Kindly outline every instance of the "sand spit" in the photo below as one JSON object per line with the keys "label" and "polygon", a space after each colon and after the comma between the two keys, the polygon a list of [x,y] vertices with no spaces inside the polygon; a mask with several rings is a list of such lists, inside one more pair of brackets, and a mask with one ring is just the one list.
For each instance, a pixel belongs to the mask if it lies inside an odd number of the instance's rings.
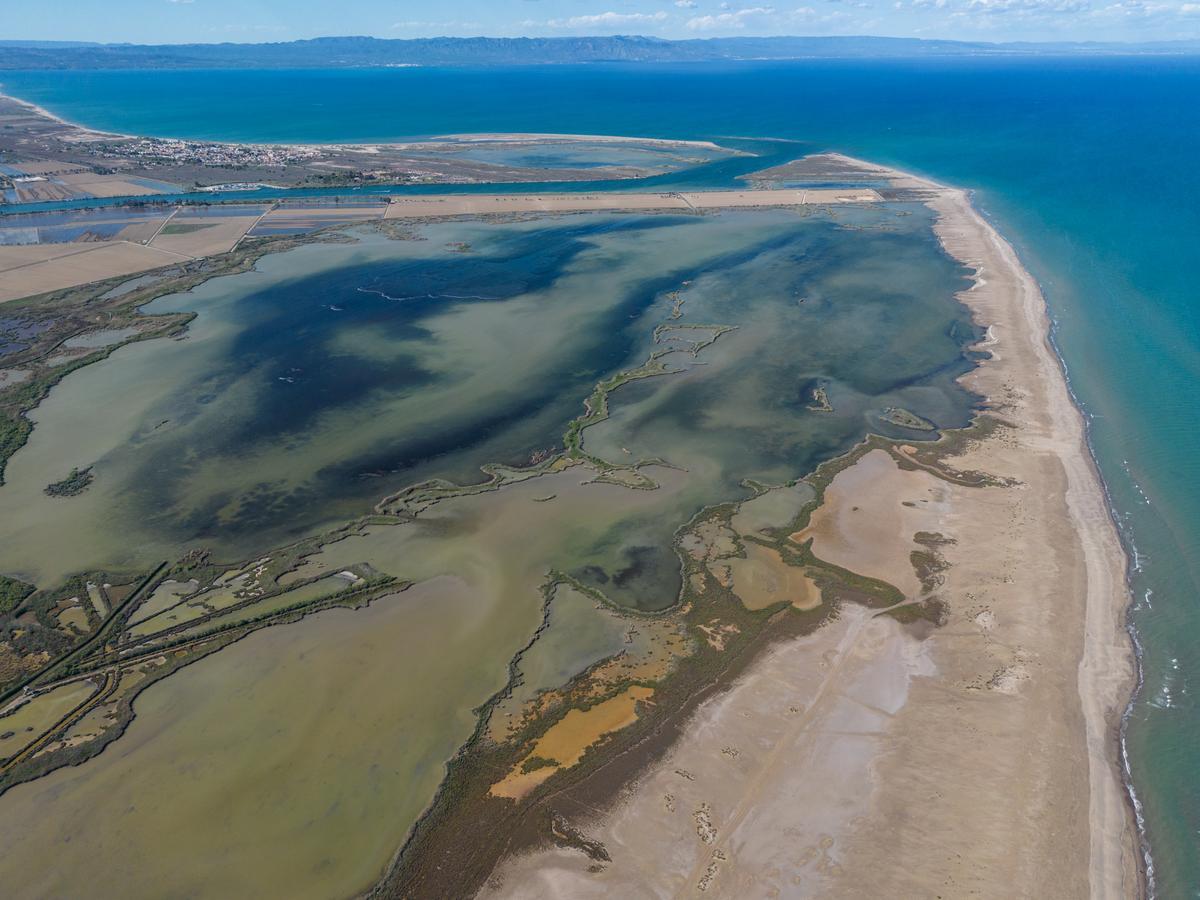
{"label": "sand spit", "polygon": [[0,286],[0,303],[119,276],[140,273],[183,261],[218,255],[234,249],[246,236],[257,237],[260,224],[268,235],[273,226],[316,227],[379,218],[407,220],[497,214],[553,214],[597,211],[694,213],[706,210],[870,203],[880,201],[880,195],[870,189],[750,190],[675,193],[463,194],[395,196],[384,206],[313,209],[270,203],[262,214],[207,217],[201,222],[172,221],[148,234],[141,242],[114,239],[83,244],[65,243],[0,246],[0,271],[7,273]]}
{"label": "sand spit", "polygon": [[[761,896],[900,897],[1130,897],[1143,893],[1135,828],[1118,769],[1118,722],[1133,683],[1132,651],[1122,623],[1128,602],[1124,554],[1060,366],[1050,344],[1043,296],[1008,244],[973,209],[965,192],[838,156],[920,199],[937,211],[936,233],[948,252],[976,271],[974,285],[959,296],[989,332],[983,347],[993,356],[963,378],[966,386],[988,398],[989,414],[1001,422],[942,460],[949,468],[993,475],[988,487],[970,487],[938,479],[935,510],[889,512],[896,552],[865,548],[864,568],[906,556],[919,526],[946,563],[935,591],[947,608],[942,628],[915,631],[852,606],[814,635],[774,646],[723,694],[701,705],[668,757],[645,772],[603,815],[579,809],[575,825],[612,857],[602,865],[574,850],[553,847],[508,860],[499,867],[480,896],[602,897]],[[841,481],[837,502],[870,508],[882,470]],[[853,542],[840,539],[844,565],[853,569]],[[893,490],[893,503],[913,499]]]}
{"label": "sand spit", "polygon": [[798,189],[688,192],[682,193],[636,193],[624,192],[557,194],[478,194],[414,195],[393,197],[385,215],[387,219],[526,213],[559,213],[597,211],[677,210],[687,212],[705,209],[740,208],[759,208],[875,202],[881,199],[877,192],[866,188],[847,189]]}
{"label": "sand spit", "polygon": [[541,143],[547,141],[628,144],[673,148],[695,148],[730,153],[741,152],[728,150],[711,141],[636,137],[632,136],[513,132],[515,133],[499,132],[495,133],[471,133],[443,135],[430,139],[432,141],[452,141],[464,143],[483,143],[504,142]]}

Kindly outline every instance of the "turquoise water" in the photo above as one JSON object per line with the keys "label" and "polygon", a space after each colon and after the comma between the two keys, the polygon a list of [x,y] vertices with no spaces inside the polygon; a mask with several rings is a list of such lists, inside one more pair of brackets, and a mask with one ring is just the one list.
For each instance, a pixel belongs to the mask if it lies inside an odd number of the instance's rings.
{"label": "turquoise water", "polygon": [[[825,61],[663,67],[589,66],[530,69],[47,73],[3,73],[3,89],[94,127],[149,134],[237,140],[378,140],[472,131],[545,131],[626,134],[681,138],[782,137],[803,143],[778,148],[779,156],[831,147],[977,189],[977,202],[1013,242],[1046,289],[1074,389],[1090,416],[1095,449],[1127,537],[1136,548],[1133,621],[1144,649],[1145,685],[1129,719],[1128,748],[1153,852],[1156,892],[1163,897],[1200,896],[1200,778],[1200,704],[1196,695],[1200,655],[1200,468],[1194,449],[1200,437],[1200,297],[1193,269],[1200,232],[1200,60],[1085,59],[1081,60]],[[666,186],[727,184],[735,169],[718,165],[649,182]]]}

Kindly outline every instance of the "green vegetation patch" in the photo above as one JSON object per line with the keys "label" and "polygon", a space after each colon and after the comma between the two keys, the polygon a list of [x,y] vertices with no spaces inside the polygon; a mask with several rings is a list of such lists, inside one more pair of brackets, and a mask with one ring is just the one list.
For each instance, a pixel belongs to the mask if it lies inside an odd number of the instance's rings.
{"label": "green vegetation patch", "polygon": [[888,407],[881,416],[882,421],[908,429],[922,431],[934,431],[936,426],[928,420],[908,410],[897,407]]}
{"label": "green vegetation patch", "polygon": [[0,614],[7,614],[16,608],[19,603],[36,590],[34,586],[6,576],[0,575]]}
{"label": "green vegetation patch", "polygon": [[165,225],[159,234],[164,235],[175,235],[188,234],[213,227],[213,223],[179,223]]}
{"label": "green vegetation patch", "polygon": [[32,429],[32,423],[23,416],[0,411],[0,485],[4,484],[4,464],[17,450],[25,444]]}
{"label": "green vegetation patch", "polygon": [[47,486],[44,491],[48,496],[57,497],[68,497],[80,494],[90,486],[94,479],[92,468],[90,466],[83,469],[73,468],[66,478]]}
{"label": "green vegetation patch", "polygon": [[537,756],[530,756],[521,766],[521,772],[526,773],[549,767],[555,767],[559,764],[554,760]]}

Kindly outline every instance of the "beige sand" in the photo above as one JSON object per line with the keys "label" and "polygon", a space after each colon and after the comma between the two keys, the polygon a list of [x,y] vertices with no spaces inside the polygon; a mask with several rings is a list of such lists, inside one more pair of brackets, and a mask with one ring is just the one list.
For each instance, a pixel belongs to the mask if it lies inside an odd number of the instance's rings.
{"label": "beige sand", "polygon": [[[1130,897],[1141,890],[1134,825],[1117,766],[1116,724],[1132,685],[1132,657],[1121,619],[1126,606],[1125,559],[1086,446],[1080,417],[1046,338],[1048,325],[1041,293],[1005,241],[970,207],[968,195],[883,169],[863,167],[928,192],[945,249],[978,271],[974,286],[960,297],[989,328],[990,359],[963,379],[1011,423],[949,460],[950,465],[1015,480],[1015,485],[969,488],[942,482],[935,530],[955,541],[940,548],[949,566],[939,593],[948,605],[948,621],[918,645],[894,623],[848,606],[836,624],[777,648],[756,662],[729,692],[702,705],[667,760],[651,768],[608,814],[568,811],[577,826],[607,847],[613,860],[596,871],[592,861],[571,850],[544,849],[501,864],[484,896],[636,896],[1021,897]],[[879,502],[870,474],[840,483],[831,500],[860,507]],[[911,521],[889,535],[893,559],[909,547]]]}
{"label": "beige sand", "polygon": [[576,821],[590,838],[602,841],[614,861],[597,873],[589,870],[592,861],[574,850],[552,849],[513,860],[494,876],[480,896],[567,898],[728,896],[733,897],[812,896],[837,866],[842,852],[841,837],[854,819],[867,813],[870,770],[885,741],[891,716],[904,702],[912,677],[933,673],[924,647],[888,618],[870,618],[864,609],[852,607],[836,622],[809,636],[775,648],[756,663],[754,673],[700,708],[683,740],[628,792],[629,799],[617,814],[596,828]]}
{"label": "beige sand", "polygon": [[730,208],[761,208],[871,201],[880,199],[874,191],[863,189],[844,190],[820,189],[821,190],[719,191],[675,193],[530,194],[524,195],[483,194],[465,195],[430,195],[393,197],[385,218],[418,218],[430,216],[453,216],[532,212],[556,213],[607,210],[687,210]]}
{"label": "beige sand", "polygon": [[[183,220],[177,217],[150,242],[152,247],[194,257],[201,257],[214,255],[232,250],[246,233],[258,222],[261,216],[238,216],[234,217],[208,217]],[[169,233],[172,226],[201,226],[205,227],[183,233]]]}
{"label": "beige sand", "polygon": [[[597,143],[628,143],[651,146],[668,147],[692,147],[735,152],[709,141],[701,141],[604,135],[540,133],[470,133],[441,136],[432,140],[437,141],[453,140],[459,142],[527,142],[534,143],[546,141]],[[417,147],[426,145],[418,143],[396,145],[403,147]]]}
{"label": "beige sand", "polygon": [[864,188],[843,189],[784,189],[768,191],[757,190],[688,192],[681,195],[690,206],[697,209],[720,208],[752,208],[814,204],[830,204],[869,202],[881,200],[880,196],[873,190]]}
{"label": "beige sand", "polygon": [[177,254],[123,241],[88,244],[61,244],[12,247],[0,247],[0,303],[46,292],[76,286],[117,276],[137,273],[177,263],[186,258]]}
{"label": "beige sand", "polygon": [[917,532],[936,532],[945,513],[949,492],[947,483],[924,471],[902,470],[887,452],[874,449],[856,464],[837,474],[827,489],[823,504],[812,516],[809,526],[790,537],[797,544],[813,538],[812,552],[820,559],[851,571],[887,582],[901,589],[907,598],[914,599],[920,592],[921,586],[910,559],[910,553],[923,549],[912,539]]}
{"label": "beige sand", "polygon": [[93,196],[102,198],[109,197],[146,196],[164,193],[162,190],[116,176],[108,176],[85,172],[85,173],[57,176],[60,181],[80,191],[84,191]]}

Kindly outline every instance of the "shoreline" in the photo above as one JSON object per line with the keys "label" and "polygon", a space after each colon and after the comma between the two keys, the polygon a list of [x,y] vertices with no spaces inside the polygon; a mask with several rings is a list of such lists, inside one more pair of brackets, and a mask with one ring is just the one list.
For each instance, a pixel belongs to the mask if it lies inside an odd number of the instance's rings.
{"label": "shoreline", "polygon": [[[1136,823],[1139,893],[1144,894],[1152,880],[1153,868],[1124,751],[1124,726],[1142,680],[1136,641],[1128,629],[1127,614],[1133,602],[1128,578],[1131,562],[1104,478],[1090,443],[1088,415],[1071,388],[1067,366],[1054,341],[1054,325],[1041,286],[1024,265],[1013,246],[975,206],[970,191],[952,188],[895,170],[889,170],[894,177],[918,179],[941,193],[951,209],[940,209],[936,201],[928,204],[939,213],[934,229],[945,251],[968,267],[976,268],[975,284],[960,298],[971,308],[970,293],[986,282],[977,261],[954,252],[952,231],[963,218],[982,233],[1002,262],[1019,281],[1021,311],[1029,328],[1025,337],[1030,340],[1052,391],[1050,411],[1059,430],[1075,445],[1072,453],[1059,455],[1068,471],[1068,505],[1086,557],[1087,579],[1084,649],[1078,672],[1079,693],[1087,725],[1091,862],[1090,877],[1093,896],[1123,896],[1121,866],[1124,846],[1113,855],[1113,835],[1123,833],[1131,815]],[[1120,777],[1111,778],[1114,767]]]}
{"label": "shoreline", "polygon": [[[1144,683],[1140,643],[1128,615],[1134,604],[1131,581],[1136,549],[1129,546],[1130,541],[1119,519],[1108,484],[1095,453],[1091,435],[1091,416],[1073,389],[1068,365],[1056,342],[1057,321],[1051,314],[1042,286],[1023,264],[1016,250],[975,204],[968,190],[964,201],[976,218],[1004,245],[1035,291],[1047,349],[1059,369],[1061,380],[1081,431],[1082,457],[1102,501],[1109,528],[1102,527],[1119,544],[1122,563],[1119,567],[1120,598],[1114,607],[1089,610],[1089,616],[1095,612],[1103,627],[1127,635],[1133,670],[1114,691],[1117,698],[1123,693],[1127,698],[1115,722],[1110,721],[1111,715],[1100,714],[1091,724],[1093,728],[1106,732],[1115,730],[1117,755],[1114,761],[1120,773],[1119,781],[1128,814],[1133,816],[1137,837],[1139,894],[1154,897],[1154,866],[1139,799],[1132,778],[1125,738],[1127,723]],[[1115,652],[1125,655],[1119,646],[1106,646],[1099,640],[1088,644],[1097,655]],[[1080,664],[1080,694],[1087,695],[1085,666]],[[1089,764],[1093,769],[1100,764],[1096,757],[1089,757]],[[1098,698],[1092,695],[1093,716],[1097,715],[1095,704]],[[1106,735],[1103,743],[1111,744]],[[1100,661],[1092,658],[1093,665]]]}
{"label": "shoreline", "polygon": [[115,138],[125,140],[134,140],[145,136],[99,130],[68,120],[33,102],[9,93],[4,90],[4,83],[0,80],[0,100],[6,100],[26,109],[32,114],[45,118],[64,126],[98,138]]}
{"label": "shoreline", "polygon": [[[1120,883],[1120,861],[1106,837],[1124,829],[1128,810],[1121,790],[1125,786],[1105,770],[1110,766],[1120,767],[1120,760],[1111,758],[1111,730],[1118,727],[1133,690],[1125,657],[1133,648],[1123,648],[1112,639],[1124,635],[1124,619],[1131,602],[1126,576],[1129,563],[1112,516],[1107,492],[1087,439],[1084,414],[1071,395],[1061,359],[1050,342],[1051,324],[1041,289],[1020,263],[1012,247],[990,227],[964,194],[963,202],[977,221],[988,230],[997,247],[1022,273],[1026,315],[1034,317],[1042,339],[1040,348],[1058,377],[1057,387],[1067,400],[1058,411],[1078,445],[1078,452],[1065,459],[1071,479],[1069,491],[1075,527],[1083,536],[1089,576],[1086,621],[1087,638],[1079,670],[1079,690],[1088,724],[1091,836],[1093,892],[1098,890],[1097,878],[1106,887],[1105,894],[1124,893],[1110,889]],[[1116,548],[1121,564],[1113,563],[1110,554]],[[1114,723],[1111,714],[1113,707],[1122,711]]]}
{"label": "shoreline", "polygon": [[[827,697],[877,689],[885,663],[910,644],[926,663],[906,668],[893,661],[887,679],[902,696],[879,731],[871,760],[852,774],[831,770],[831,738],[798,737],[794,728],[766,733],[773,749],[740,789],[723,795],[720,773],[704,787],[678,781],[681,761],[693,772],[719,748],[713,733],[733,744],[766,693],[788,695],[778,683],[780,657],[790,653],[789,671],[815,667],[814,650],[796,657],[793,640],[759,657],[716,698],[696,710],[664,761],[638,774],[586,820],[590,838],[613,853],[610,871],[581,876],[574,851],[548,846],[502,857],[482,896],[597,897],[629,887],[630,866],[654,874],[652,887],[664,896],[692,886],[726,896],[753,885],[772,883],[795,848],[770,844],[772,833],[824,829],[817,875],[808,870],[812,858],[793,862],[793,885],[804,884],[806,894],[873,895],[900,875],[910,896],[950,887],[1000,897],[1056,883],[1061,896],[1120,897],[1145,895],[1152,870],[1123,756],[1122,728],[1139,674],[1127,623],[1129,559],[1087,436],[1086,415],[1071,392],[1041,289],[1010,245],[973,205],[970,192],[837,154],[822,154],[884,177],[919,196],[937,215],[933,231],[947,254],[974,272],[969,287],[957,295],[985,331],[976,349],[992,352],[960,380],[983,398],[979,422],[992,421],[1014,435],[984,438],[949,454],[952,468],[1000,472],[1004,487],[958,491],[942,518],[968,547],[967,556],[947,548],[951,594],[1001,581],[987,607],[963,610],[916,642],[897,628],[862,647],[838,641],[833,624],[812,635],[829,667],[852,670],[850,661],[876,644],[893,648],[874,662],[876,675],[820,675],[812,707],[826,706],[806,728],[831,735],[846,710]],[[973,623],[983,641],[1017,651],[986,682],[947,702],[959,674],[977,670],[979,650],[959,650]],[[689,826],[678,837],[649,796],[665,791],[669,808],[696,805],[706,847],[697,847]],[[771,808],[788,797],[805,798],[799,822]],[[855,816],[841,815],[838,805],[873,783],[870,801],[859,799]],[[771,758],[799,760],[800,775],[782,775]],[[675,871],[646,870],[653,860],[687,860]],[[1019,496],[1030,481],[1049,498]],[[945,772],[925,772],[939,755],[948,762]],[[1036,569],[1000,579],[1012,564]],[[1012,543],[1006,558],[988,544]],[[902,875],[893,870],[896,857],[907,861]],[[992,735],[991,747],[971,735]],[[915,831],[911,852],[902,846]]]}
{"label": "shoreline", "polygon": [[[1049,304],[1044,304],[1048,324],[1047,341],[1060,366],[1067,391],[1082,420],[1085,446],[1096,478],[1103,493],[1109,516],[1114,526],[1125,557],[1124,576],[1127,603],[1123,611],[1124,628],[1130,642],[1133,661],[1133,685],[1128,694],[1128,700],[1117,724],[1117,746],[1122,784],[1137,831],[1142,895],[1149,898],[1156,897],[1155,869],[1152,850],[1145,824],[1142,804],[1133,780],[1131,763],[1127,746],[1128,725],[1145,683],[1143,657],[1144,651],[1131,614],[1139,604],[1133,595],[1133,577],[1141,568],[1138,549],[1127,527],[1121,520],[1107,479],[1097,457],[1092,438],[1092,415],[1075,392],[1068,365],[1057,343],[1058,320],[1050,312]],[[987,222],[988,218],[982,210],[976,210]],[[1044,292],[1040,283],[1035,279],[1039,291]],[[999,229],[988,223],[999,234]]]}
{"label": "shoreline", "polygon": [[448,147],[460,144],[465,147],[481,143],[537,143],[541,141],[556,141],[567,143],[640,144],[664,148],[691,148],[722,151],[732,156],[744,155],[744,151],[723,147],[713,141],[613,135],[566,134],[531,132],[491,132],[444,134],[369,141],[245,141],[127,133],[96,128],[63,117],[36,103],[9,92],[0,79],[0,100],[6,100],[25,108],[31,113],[95,138],[127,140],[154,140],[236,147],[271,148],[316,148],[341,149],[386,148],[404,150],[428,144],[446,143]]}
{"label": "shoreline", "polygon": [[[1084,636],[1075,677],[1088,761],[1088,879],[1094,896],[1124,896],[1126,865],[1124,840],[1131,812],[1137,818],[1136,795],[1121,792],[1132,787],[1115,774],[1123,772],[1121,734],[1131,692],[1129,665],[1131,649],[1123,645],[1124,621],[1131,599],[1127,582],[1129,563],[1103,478],[1088,441],[1087,417],[1071,391],[1069,376],[1054,344],[1052,322],[1040,287],[1021,263],[1014,249],[974,206],[969,192],[847,157],[840,159],[908,183],[913,189],[937,192],[927,203],[938,215],[934,230],[945,252],[975,272],[972,285],[958,297],[988,329],[979,349],[998,343],[1007,350],[1003,332],[1014,335],[1016,353],[1027,352],[1036,367],[1023,374],[1042,381],[1051,436],[1062,440],[1064,449],[1057,454],[1063,465],[1066,482],[1065,496],[1073,534],[1078,535],[1086,576],[1082,627]],[[1011,292],[1000,299],[1010,305],[1011,321],[998,323],[987,319],[986,289],[993,271],[1012,278],[1017,304]],[[985,359],[963,378],[973,382],[978,374],[1004,368]],[[1139,879],[1152,879],[1152,868],[1146,858]],[[986,391],[980,391],[988,402],[993,399]]]}

